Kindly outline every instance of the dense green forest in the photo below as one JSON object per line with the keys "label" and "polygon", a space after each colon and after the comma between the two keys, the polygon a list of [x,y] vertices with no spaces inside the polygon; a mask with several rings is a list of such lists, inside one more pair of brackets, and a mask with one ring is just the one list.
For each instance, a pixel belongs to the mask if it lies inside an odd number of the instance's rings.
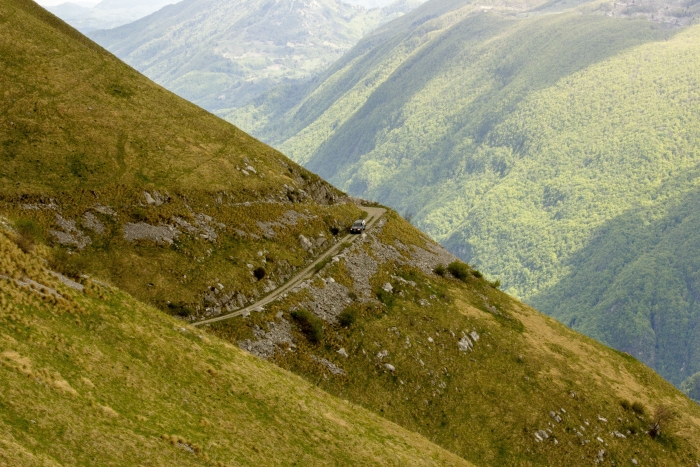
{"label": "dense green forest", "polygon": [[[616,346],[641,357],[673,382],[679,384],[686,377],[700,371],[700,258],[694,253],[700,250],[700,186],[694,189],[679,200],[631,210],[606,223],[596,231],[591,241],[569,259],[570,273],[554,286],[529,299],[535,306],[548,311],[569,326],[605,342],[614,342]],[[680,183],[674,182],[660,188],[656,194],[660,199],[677,192]],[[681,178],[683,182],[697,183],[698,169]]]}
{"label": "dense green forest", "polygon": [[[700,370],[696,342],[700,333],[693,307],[692,281],[683,279],[693,267],[682,260],[663,261],[669,250],[644,228],[658,224],[698,186],[691,174],[700,161],[697,138],[700,133],[700,26],[673,28],[666,22],[669,14],[691,24],[699,4],[668,5],[645,1],[645,15],[621,14],[600,3],[523,5],[514,3],[488,9],[466,2],[430,2],[368,36],[323,76],[306,86],[277,89],[227,117],[351,193],[379,200],[412,217],[412,221],[457,254],[502,282],[505,289],[574,327],[642,359],[676,384]],[[638,276],[634,285],[618,276],[635,262],[629,256],[644,253],[655,259],[669,272]],[[588,261],[606,244],[606,256],[613,264],[602,280]],[[631,224],[641,226],[635,245],[603,242],[601,235],[623,236]],[[651,291],[663,286],[674,305],[660,296],[653,300],[635,294],[631,287]],[[659,239],[666,239],[669,231],[659,227]],[[627,307],[602,306],[624,300]]]}

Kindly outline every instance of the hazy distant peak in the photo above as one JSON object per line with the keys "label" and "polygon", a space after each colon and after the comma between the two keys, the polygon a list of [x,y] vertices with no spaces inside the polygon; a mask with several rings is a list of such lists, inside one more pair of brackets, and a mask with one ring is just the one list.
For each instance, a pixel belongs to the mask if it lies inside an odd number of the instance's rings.
{"label": "hazy distant peak", "polygon": [[148,10],[155,11],[166,5],[177,3],[181,0],[103,0],[93,7],[96,9],[110,9],[114,10],[119,9],[127,9]]}
{"label": "hazy distant peak", "polygon": [[345,4],[346,3],[353,5],[358,5],[368,9],[377,8],[381,8],[393,3],[393,0],[345,0]]}

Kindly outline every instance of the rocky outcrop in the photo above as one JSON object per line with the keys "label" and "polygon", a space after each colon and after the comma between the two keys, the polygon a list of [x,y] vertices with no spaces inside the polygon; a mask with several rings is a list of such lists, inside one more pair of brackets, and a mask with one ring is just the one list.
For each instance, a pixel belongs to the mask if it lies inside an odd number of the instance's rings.
{"label": "rocky outcrop", "polygon": [[82,219],[82,225],[87,228],[98,234],[103,234],[105,231],[105,226],[95,215],[90,212],[84,212]]}
{"label": "rocky outcrop", "polygon": [[317,181],[306,185],[304,191],[317,203],[323,205],[328,205],[337,203],[340,197],[336,190],[322,180]]}
{"label": "rocky outcrop", "polygon": [[143,196],[146,204],[149,205],[160,206],[169,201],[171,197],[167,193],[163,195],[154,189],[150,194],[147,190],[143,192]]}
{"label": "rocky outcrop", "polygon": [[214,227],[224,228],[227,227],[223,224],[215,222],[212,217],[202,213],[194,215],[194,225],[181,217],[177,217],[173,218],[173,222],[189,234],[193,235],[197,235],[202,238],[211,242],[215,242],[218,238],[218,235]]}
{"label": "rocky outcrop", "polygon": [[329,370],[332,374],[345,376],[346,374],[344,370],[340,367],[326,359],[318,357],[314,355],[311,355],[311,359],[322,365]]}
{"label": "rocky outcrop", "polygon": [[299,235],[299,242],[302,249],[310,253],[313,249],[313,245],[309,239],[303,235]]}
{"label": "rocky outcrop", "polygon": [[76,227],[76,222],[73,220],[65,220],[60,214],[56,214],[56,222],[62,230],[51,230],[50,233],[59,244],[66,246],[74,246],[81,250],[92,243],[91,239]]}
{"label": "rocky outcrop", "polygon": [[142,222],[137,223],[128,223],[124,225],[123,230],[125,239],[131,242],[139,240],[143,240],[152,241],[158,243],[172,244],[181,234],[179,230],[172,226],[168,225],[163,225],[155,226]]}
{"label": "rocky outcrop", "polygon": [[246,339],[238,342],[239,347],[254,355],[264,359],[268,359],[274,356],[276,349],[281,345],[293,348],[296,346],[292,343],[291,323],[283,318],[279,317],[278,321],[267,323],[268,331],[266,332],[256,324],[253,328],[254,335],[257,340]]}
{"label": "rocky outcrop", "polygon": [[324,280],[324,287],[309,287],[310,301],[306,301],[302,305],[321,319],[334,324],[340,314],[352,301],[349,297],[350,290],[346,287],[336,282],[331,277]]}

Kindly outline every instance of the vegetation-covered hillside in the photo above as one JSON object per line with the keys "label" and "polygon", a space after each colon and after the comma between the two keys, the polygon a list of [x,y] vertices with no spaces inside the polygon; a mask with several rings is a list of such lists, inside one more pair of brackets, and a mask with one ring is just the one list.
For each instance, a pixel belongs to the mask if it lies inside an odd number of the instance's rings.
{"label": "vegetation-covered hillside", "polygon": [[165,466],[304,465],[470,465],[458,457],[360,407],[332,397],[302,379],[247,354],[229,344],[175,320],[98,281],[83,279],[80,284],[46,270],[43,254],[50,253],[44,246],[27,255],[16,245],[3,220],[0,245],[0,465],[11,467],[47,466],[144,465]]}
{"label": "vegetation-covered hillside", "polygon": [[[215,314],[247,303],[281,283],[336,240],[336,234],[362,212],[335,189],[275,151],[218,118],[162,89],[44,11],[14,2],[2,5],[0,31],[4,61],[0,82],[5,93],[0,108],[2,116],[0,183],[0,207],[9,217],[22,223],[26,236],[55,245],[54,262],[65,274],[95,273],[145,301],[186,317],[204,313]],[[213,293],[212,287],[224,291],[216,306],[205,298]],[[304,248],[298,236],[309,238],[312,246]]]}
{"label": "vegetation-covered hillside", "polygon": [[369,10],[335,0],[297,1],[290,0],[271,2],[261,1],[185,0],[138,21],[118,28],[90,33],[90,37],[145,75],[179,95],[211,111],[238,107],[277,84],[286,84],[308,79],[337,60],[365,34],[379,25],[413,8],[415,2],[403,0],[380,9]]}
{"label": "vegetation-covered hillside", "polygon": [[[0,5],[0,48],[3,58],[0,196],[4,234],[0,235],[0,386],[0,460],[17,465],[88,465],[150,463],[160,465],[376,464],[460,464],[455,455],[479,465],[541,465],[637,461],[645,465],[692,465],[700,460],[700,408],[635,358],[612,350],[578,334],[512,299],[391,211],[375,210],[369,230],[346,244],[343,230],[363,212],[356,202],[248,135],[155,85],[28,0],[10,0]],[[305,377],[307,383],[236,352],[220,338]],[[291,287],[264,308],[258,300],[284,284]],[[311,268],[308,280],[285,284],[303,268]],[[233,311],[240,315],[208,326],[200,318],[222,318]],[[331,245],[338,246],[331,257],[312,266]],[[348,401],[340,403],[312,387],[316,386]],[[152,305],[182,320],[156,312]]]}
{"label": "vegetation-covered hillside", "polygon": [[[395,213],[391,213],[363,238],[331,261],[319,274],[259,313],[206,325],[213,333],[301,375],[336,396],[352,400],[418,433],[479,466],[525,465],[633,465],[633,459],[640,465],[693,465],[698,461],[699,407],[631,355],[612,350],[569,329],[499,291],[476,270],[450,263],[446,271],[438,266],[450,260],[450,255],[412,228]],[[657,439],[647,434],[655,419],[664,418],[664,408],[682,417],[664,425],[669,431]]]}
{"label": "vegetation-covered hillside", "polygon": [[[663,19],[672,13],[689,25],[699,5],[644,2],[634,8],[647,8],[641,19],[610,17],[606,4],[513,4],[511,9],[485,8],[465,2],[433,1],[368,36],[319,81],[301,89],[279,90],[228,116],[348,192],[377,200],[413,216],[413,222],[458,255],[502,281],[505,290],[529,301],[570,325],[644,360],[676,384],[700,370],[691,278],[698,271],[664,263],[680,279],[668,284],[667,295],[680,298],[671,304],[660,298],[648,307],[635,292],[661,286],[656,273],[632,283],[617,280],[609,268],[605,276],[579,271],[591,257],[601,231],[621,237],[625,233],[612,231],[621,215],[626,220],[646,210],[664,212],[673,209],[697,184],[687,172],[700,162],[696,139],[700,126],[697,90],[700,27],[672,28]],[[634,254],[656,248],[649,235],[633,246]],[[624,250],[605,250],[610,262],[624,261]],[[631,317],[619,307],[603,306],[624,299],[635,316]],[[576,281],[559,282],[575,271]]]}
{"label": "vegetation-covered hillside", "polygon": [[[692,375],[700,371],[700,261],[695,253],[700,247],[700,195],[697,187],[677,200],[632,210],[607,223],[595,233],[594,239],[571,259],[571,271],[556,286],[531,298],[532,304],[540,309],[553,310],[556,317],[569,326],[605,342],[611,342],[639,356],[679,386],[688,377],[687,393],[699,401],[700,395],[691,384]],[[657,196],[664,197],[675,188],[670,184],[657,192]],[[687,175],[691,180],[697,177],[697,169]]]}

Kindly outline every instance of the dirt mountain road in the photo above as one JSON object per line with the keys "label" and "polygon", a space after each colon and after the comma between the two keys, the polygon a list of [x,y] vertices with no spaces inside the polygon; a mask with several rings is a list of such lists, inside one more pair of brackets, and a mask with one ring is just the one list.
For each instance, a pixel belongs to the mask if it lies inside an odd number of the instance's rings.
{"label": "dirt mountain road", "polygon": [[[272,302],[291,289],[312,274],[314,267],[339,250],[343,243],[354,241],[359,235],[348,234],[342,238],[338,242],[308,265],[301,271],[285,283],[258,301],[234,312],[208,319],[191,323],[196,326],[217,322],[233,318],[258,309]],[[361,209],[368,213],[368,218],[367,229],[371,229],[374,225],[385,213],[387,209],[376,207],[368,207],[360,206]]]}

